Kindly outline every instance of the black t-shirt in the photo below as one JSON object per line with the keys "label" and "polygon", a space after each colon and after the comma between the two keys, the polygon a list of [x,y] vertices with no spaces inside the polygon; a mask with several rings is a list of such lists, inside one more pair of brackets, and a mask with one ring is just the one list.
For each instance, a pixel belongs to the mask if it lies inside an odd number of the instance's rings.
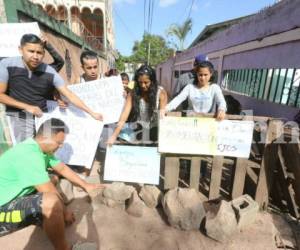
{"label": "black t-shirt", "polygon": [[[26,103],[30,105],[38,106],[40,108],[44,111],[47,111],[46,99],[47,100],[52,98],[54,88],[60,87],[64,85],[64,81],[53,68],[46,64],[42,63],[33,71],[31,71],[25,66],[23,61],[21,57],[12,57],[10,58],[6,58],[0,61],[0,84],[8,84],[6,94],[18,101]],[[22,111],[12,106],[7,106],[7,111],[12,112],[19,112]]]}

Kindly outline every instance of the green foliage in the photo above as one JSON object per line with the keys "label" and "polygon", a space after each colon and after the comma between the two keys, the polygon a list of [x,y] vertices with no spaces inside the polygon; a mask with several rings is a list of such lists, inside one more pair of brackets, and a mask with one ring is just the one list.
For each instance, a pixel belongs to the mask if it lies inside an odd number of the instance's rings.
{"label": "green foliage", "polygon": [[148,60],[148,52],[150,46],[150,50],[149,63],[150,65],[155,66],[160,63],[163,62],[171,56],[173,55],[174,51],[173,49],[169,47],[167,43],[163,37],[156,35],[146,34],[142,37],[144,38],[140,41],[135,41],[132,51],[132,56],[130,57],[130,61],[135,64],[138,65],[136,64],[146,63]]}
{"label": "green foliage", "polygon": [[129,62],[129,58],[125,56],[122,56],[120,53],[118,59],[116,59],[115,64],[118,71],[119,72],[124,72],[125,70],[125,63]]}
{"label": "green foliage", "polygon": [[168,28],[166,32],[167,36],[172,36],[178,39],[179,44],[177,46],[175,43],[175,47],[180,50],[184,50],[184,42],[188,33],[191,31],[192,27],[192,21],[189,17],[182,25],[177,24],[173,24]]}

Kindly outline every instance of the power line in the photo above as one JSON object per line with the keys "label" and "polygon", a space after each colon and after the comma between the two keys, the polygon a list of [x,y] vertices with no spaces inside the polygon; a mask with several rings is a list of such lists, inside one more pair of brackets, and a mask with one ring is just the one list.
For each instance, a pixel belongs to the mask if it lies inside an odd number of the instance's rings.
{"label": "power line", "polygon": [[152,30],[153,18],[154,12],[155,0],[144,0],[144,34],[146,33],[151,34]]}
{"label": "power line", "polygon": [[151,12],[151,0],[149,0],[148,3],[148,12],[147,25],[148,23],[147,28],[147,32],[150,33],[150,20],[151,16],[150,18]]}
{"label": "power line", "polygon": [[152,0],[151,17],[150,15],[150,26],[149,33],[152,33],[152,26],[153,20],[154,8],[155,0]]}
{"label": "power line", "polygon": [[192,0],[192,1],[189,12],[187,19],[189,19],[191,14],[192,8],[194,4],[194,0]]}
{"label": "power line", "polygon": [[147,0],[144,0],[144,36],[146,32],[146,8]]}
{"label": "power line", "polygon": [[117,17],[118,17],[125,28],[135,41],[135,39],[136,39],[134,34],[129,28],[118,13],[118,12],[115,6],[113,9]]}

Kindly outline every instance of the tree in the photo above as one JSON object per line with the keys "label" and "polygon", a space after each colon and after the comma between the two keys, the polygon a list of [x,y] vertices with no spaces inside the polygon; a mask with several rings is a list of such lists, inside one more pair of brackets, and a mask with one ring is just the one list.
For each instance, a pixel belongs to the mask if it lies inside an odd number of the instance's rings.
{"label": "tree", "polygon": [[167,36],[173,36],[177,38],[179,42],[179,45],[175,46],[180,50],[184,50],[184,42],[188,33],[191,31],[192,27],[192,21],[189,17],[182,25],[177,24],[173,24],[166,30]]}
{"label": "tree", "polygon": [[122,56],[118,51],[118,58],[117,58],[115,63],[116,65],[116,67],[119,72],[123,72],[125,69],[125,62],[126,64],[129,60],[129,58],[125,56]]}
{"label": "tree", "polygon": [[[132,51],[132,55],[130,59],[132,59],[130,61],[136,64],[145,63],[147,63],[149,57],[149,64],[153,66],[155,66],[160,63],[164,61],[173,55],[174,51],[172,48],[168,47],[167,43],[163,37],[157,35],[145,34],[142,40],[140,41],[135,41]],[[150,51],[150,52],[148,56],[148,51]]]}

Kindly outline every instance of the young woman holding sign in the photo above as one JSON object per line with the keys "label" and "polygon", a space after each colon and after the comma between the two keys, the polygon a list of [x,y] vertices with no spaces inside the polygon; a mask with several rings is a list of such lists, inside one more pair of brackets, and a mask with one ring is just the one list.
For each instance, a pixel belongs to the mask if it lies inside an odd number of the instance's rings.
{"label": "young woman holding sign", "polygon": [[[157,109],[164,110],[167,103],[167,96],[166,92],[162,87],[158,85],[155,72],[151,67],[146,65],[143,65],[136,71],[134,79],[135,83],[134,88],[127,96],[125,106],[121,115],[120,119],[114,132],[107,142],[108,145],[112,145],[116,140],[123,127],[127,120],[134,123],[136,125],[138,124],[141,130],[137,130],[142,133],[143,138],[139,138],[141,133],[131,132],[137,136],[132,140],[138,139],[138,140],[142,139],[142,143],[146,141],[144,140],[157,141],[157,126],[158,116]],[[146,134],[150,134],[145,138],[144,135]]]}
{"label": "young woman holding sign", "polygon": [[214,70],[213,64],[208,61],[203,61],[196,66],[196,76],[194,83],[188,85],[181,91],[179,95],[172,100],[166,107],[166,111],[170,111],[175,109],[184,101],[188,98],[189,101],[192,106],[194,112],[199,113],[214,113],[217,120],[223,120],[225,117],[226,107],[226,103],[220,87],[217,84],[211,83],[212,77]]}
{"label": "young woman holding sign", "polygon": [[[166,111],[170,111],[175,109],[184,101],[188,98],[190,105],[192,105],[193,111],[197,113],[214,113],[217,120],[223,120],[225,117],[225,113],[227,108],[224,96],[223,95],[221,89],[218,84],[211,83],[214,70],[213,64],[208,61],[203,61],[198,64],[195,69],[196,75],[195,80],[193,84],[189,84],[181,91],[179,95],[172,100],[166,107]],[[206,162],[201,161],[201,177],[200,182],[203,183],[204,182],[207,170],[207,166]],[[181,167],[187,169],[191,162],[186,160],[181,160],[180,163]]]}

